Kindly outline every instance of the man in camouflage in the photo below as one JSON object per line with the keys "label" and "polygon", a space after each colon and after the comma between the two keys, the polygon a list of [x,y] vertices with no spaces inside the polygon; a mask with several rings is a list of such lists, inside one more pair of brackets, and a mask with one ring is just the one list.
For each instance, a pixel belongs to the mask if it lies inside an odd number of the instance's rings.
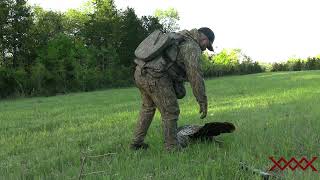
{"label": "man in camouflage", "polygon": [[[134,76],[136,85],[139,89],[141,93],[142,105],[135,131],[133,141],[130,146],[133,149],[147,149],[149,145],[143,142],[155,113],[156,107],[159,110],[162,118],[165,141],[165,148],[169,151],[176,149],[180,147],[177,141],[177,122],[180,112],[178,103],[179,93],[179,87],[183,86],[183,81],[189,81],[194,95],[200,107],[201,119],[205,118],[207,114],[207,107],[208,107],[204,81],[202,76],[202,72],[200,66],[200,59],[202,51],[206,49],[213,51],[212,44],[215,37],[211,29],[207,28],[202,28],[198,29],[193,29],[189,31],[184,30],[177,33],[180,34],[184,37],[184,41],[179,44],[178,47],[176,60],[166,71],[162,73],[160,77],[156,77],[150,72],[144,72],[138,63]],[[183,94],[184,87],[182,87],[182,92]]]}

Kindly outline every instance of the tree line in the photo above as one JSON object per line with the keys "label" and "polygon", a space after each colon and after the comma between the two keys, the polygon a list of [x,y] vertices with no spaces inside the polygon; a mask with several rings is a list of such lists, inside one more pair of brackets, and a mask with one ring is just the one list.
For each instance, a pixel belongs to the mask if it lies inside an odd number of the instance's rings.
{"label": "tree line", "polygon": [[222,51],[216,54],[210,55],[208,53],[204,53],[202,56],[202,66],[203,72],[205,77],[216,77],[230,75],[240,75],[258,73],[265,72],[266,68],[262,65],[257,62],[253,61],[251,57],[243,53],[241,49],[223,49]]}
{"label": "tree line", "polygon": [[[179,30],[178,20],[179,16],[178,12],[172,8],[165,11],[157,10],[153,16],[146,16],[138,17],[133,8],[117,9],[113,0],[90,0],[81,10],[71,9],[64,13],[42,9],[41,7],[28,5],[26,0],[0,0],[0,98],[22,96],[53,95],[63,93],[82,91],[90,91],[104,88],[128,86],[133,85],[134,57],[134,50],[145,37],[156,29],[166,32]],[[228,75],[256,73],[263,72],[265,68],[237,49],[226,49],[214,55],[206,54],[202,55],[202,65],[205,77],[212,77]]]}
{"label": "tree line", "polygon": [[86,9],[78,10],[72,9],[64,13],[52,11],[47,11],[39,7],[32,7],[28,5],[26,0],[1,0],[0,5],[0,93],[1,97],[21,95],[29,96],[38,95],[53,95],[59,93],[63,93],[77,91],[89,91],[95,89],[129,85],[133,82],[131,76],[134,66],[133,61],[134,55],[132,53],[138,44],[149,34],[156,29],[164,30],[163,26],[155,16],[145,16],[138,18],[135,12],[131,7],[124,10],[118,10],[112,0],[95,0],[91,1],[87,4]]}
{"label": "tree line", "polygon": [[309,57],[305,59],[297,58],[289,58],[286,62],[278,63],[273,63],[271,67],[271,71],[273,72],[280,71],[295,71],[314,70],[320,70],[320,55],[317,57]]}

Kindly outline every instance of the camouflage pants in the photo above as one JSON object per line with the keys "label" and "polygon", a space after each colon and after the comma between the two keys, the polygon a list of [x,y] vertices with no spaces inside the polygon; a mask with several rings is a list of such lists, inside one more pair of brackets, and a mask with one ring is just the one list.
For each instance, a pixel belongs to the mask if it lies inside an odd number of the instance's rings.
{"label": "camouflage pants", "polygon": [[171,79],[166,75],[162,77],[158,78],[154,78],[148,74],[142,74],[141,69],[137,66],[134,77],[136,85],[139,89],[141,93],[142,103],[138,121],[136,127],[133,140],[133,144],[141,144],[144,140],[145,136],[154,116],[156,108],[160,111],[161,116],[163,124],[164,136],[165,142],[165,146],[167,150],[171,150],[177,147],[177,122],[180,112],[178,103]]}

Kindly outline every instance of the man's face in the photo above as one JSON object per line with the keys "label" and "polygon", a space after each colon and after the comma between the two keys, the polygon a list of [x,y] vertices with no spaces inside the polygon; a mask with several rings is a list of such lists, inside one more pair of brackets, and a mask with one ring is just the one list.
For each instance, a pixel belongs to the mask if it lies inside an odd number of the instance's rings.
{"label": "man's face", "polygon": [[210,42],[206,35],[205,35],[202,33],[200,33],[200,39],[199,44],[202,51],[206,50],[206,49],[209,45]]}

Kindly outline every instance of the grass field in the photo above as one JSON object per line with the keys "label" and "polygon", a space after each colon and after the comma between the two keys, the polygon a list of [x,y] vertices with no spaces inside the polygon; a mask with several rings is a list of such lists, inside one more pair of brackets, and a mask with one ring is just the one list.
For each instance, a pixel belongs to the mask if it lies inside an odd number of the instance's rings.
{"label": "grass field", "polygon": [[[182,152],[169,154],[164,150],[160,116],[158,112],[149,130],[146,141],[150,146],[150,150],[134,152],[128,149],[140,106],[140,97],[137,88],[117,89],[85,93],[77,93],[52,97],[30,98],[0,101],[0,179],[77,179],[80,171],[80,161],[81,151],[91,155],[109,154],[107,156],[87,159],[83,173],[102,171],[105,173],[87,175],[83,179],[261,179],[261,178],[239,168],[240,160],[257,169],[268,170],[273,164],[268,158],[273,155],[277,160],[282,156],[289,160],[292,156],[299,159],[306,155],[309,160],[315,155],[319,158],[313,164],[320,172],[320,71],[267,73],[253,75],[235,76],[206,80],[207,95],[209,100],[208,118],[200,120],[198,112],[198,106],[189,87],[187,97],[180,101],[181,116],[178,121],[179,125],[192,124],[201,124],[212,121],[226,121],[234,123],[238,129],[233,133],[222,135],[218,139],[224,142],[222,146],[213,143],[205,142],[193,144]],[[289,170],[284,171],[284,178],[289,179],[320,179],[320,173],[313,172],[309,167],[305,172],[299,169],[293,172]]]}

